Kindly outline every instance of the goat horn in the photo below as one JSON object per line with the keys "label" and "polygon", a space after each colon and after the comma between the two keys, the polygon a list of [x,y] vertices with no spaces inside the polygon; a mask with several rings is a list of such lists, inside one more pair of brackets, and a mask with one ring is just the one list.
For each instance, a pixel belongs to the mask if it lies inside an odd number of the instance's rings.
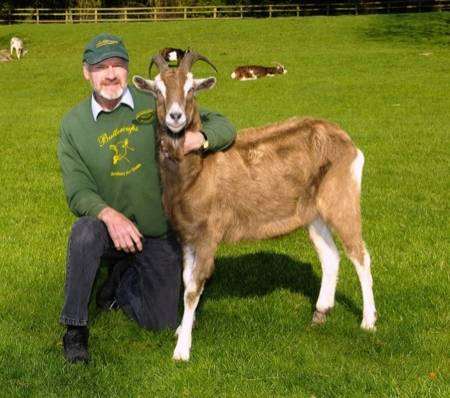
{"label": "goat horn", "polygon": [[190,71],[194,63],[198,61],[199,60],[201,60],[205,62],[211,66],[216,72],[218,72],[217,68],[213,65],[209,59],[202,55],[194,51],[189,50],[182,59],[180,63],[180,68],[184,69],[186,72]]}
{"label": "goat horn", "polygon": [[150,63],[149,68],[149,77],[151,77],[151,69],[154,63],[158,68],[160,72],[161,71],[168,69],[169,67],[167,63],[163,57],[159,54],[158,54],[154,56],[153,56]]}

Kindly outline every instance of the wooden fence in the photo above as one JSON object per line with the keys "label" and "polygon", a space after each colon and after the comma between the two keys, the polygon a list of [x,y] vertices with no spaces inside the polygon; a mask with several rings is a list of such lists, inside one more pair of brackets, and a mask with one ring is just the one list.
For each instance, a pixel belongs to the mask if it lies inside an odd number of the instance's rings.
{"label": "wooden fence", "polygon": [[359,0],[321,3],[305,0],[295,4],[283,5],[279,4],[269,5],[237,5],[162,7],[93,8],[50,9],[46,8],[17,8],[10,11],[5,11],[0,17],[0,23],[82,23],[156,21],[196,19],[269,18],[283,16],[295,16],[328,15],[389,13],[444,11],[450,10],[450,0]]}

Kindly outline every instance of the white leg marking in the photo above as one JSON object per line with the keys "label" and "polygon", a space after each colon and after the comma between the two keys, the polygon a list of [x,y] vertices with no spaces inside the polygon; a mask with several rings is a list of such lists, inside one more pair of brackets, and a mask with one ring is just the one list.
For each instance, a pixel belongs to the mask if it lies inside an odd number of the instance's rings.
{"label": "white leg marking", "polygon": [[192,329],[195,318],[195,312],[198,302],[198,297],[194,304],[188,305],[187,296],[189,293],[197,290],[196,282],[193,277],[193,272],[196,265],[195,252],[190,246],[186,246],[183,248],[184,256],[184,261],[183,280],[185,289],[184,296],[184,312],[182,321],[176,332],[178,339],[173,355],[173,359],[176,360],[188,361],[190,356],[190,352],[192,337]]}
{"label": "white leg marking", "polygon": [[323,276],[322,277],[321,287],[318,300],[315,308],[321,313],[325,313],[331,309],[334,305],[335,294],[340,260],[338,251],[335,244],[332,236],[325,222],[318,216],[309,226],[309,234],[318,254],[321,264]]}
{"label": "white leg marking", "polygon": [[352,260],[358,275],[360,282],[362,291],[363,299],[363,319],[360,327],[371,332],[376,330],[375,324],[377,315],[376,316],[376,311],[372,287],[373,283],[371,272],[371,262],[370,255],[365,248],[364,260],[364,264],[361,264],[357,261],[353,259]]}
{"label": "white leg marking", "polygon": [[359,190],[360,191],[361,189],[362,173],[365,159],[363,154],[358,148],[357,151],[357,155],[353,162],[352,163],[351,168],[352,174]]}

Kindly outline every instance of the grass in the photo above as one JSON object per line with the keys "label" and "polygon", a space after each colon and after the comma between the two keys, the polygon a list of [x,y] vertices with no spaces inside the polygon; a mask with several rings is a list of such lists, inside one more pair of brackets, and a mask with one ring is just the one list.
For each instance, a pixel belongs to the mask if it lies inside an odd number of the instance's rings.
{"label": "grass", "polygon": [[[24,397],[206,397],[215,396],[238,397],[449,397],[449,370],[449,159],[450,103],[448,75],[450,14],[435,14],[258,20],[96,25],[0,26],[0,48],[6,48],[13,34],[24,38],[29,52],[22,61],[0,64],[2,94],[0,112],[2,131],[1,159],[0,258],[0,378],[1,396]],[[59,123],[64,113],[90,93],[88,85],[82,81],[80,56],[84,45],[94,34],[106,31],[122,35],[131,53],[131,74],[146,74],[149,56],[166,45],[194,48],[210,57],[219,69],[217,88],[200,96],[201,104],[224,113],[240,128],[264,124],[297,115],[312,115],[331,119],[347,129],[366,156],[363,189],[364,236],[373,259],[374,291],[380,317],[375,335],[359,330],[362,300],[356,275],[348,259],[342,261],[335,311],[322,328],[309,327],[320,284],[320,265],[303,230],[276,240],[220,247],[216,262],[217,270],[204,294],[194,335],[192,360],[184,365],[170,360],[175,341],[171,332],[154,333],[140,329],[120,313],[99,313],[92,307],[91,352],[93,359],[89,366],[67,366],[61,354],[62,329],[57,323],[63,300],[66,240],[74,218],[69,213],[63,195],[56,153]],[[237,64],[269,62],[284,62],[288,75],[251,82],[232,82],[228,75]],[[213,73],[206,65],[196,65],[197,76]]]}

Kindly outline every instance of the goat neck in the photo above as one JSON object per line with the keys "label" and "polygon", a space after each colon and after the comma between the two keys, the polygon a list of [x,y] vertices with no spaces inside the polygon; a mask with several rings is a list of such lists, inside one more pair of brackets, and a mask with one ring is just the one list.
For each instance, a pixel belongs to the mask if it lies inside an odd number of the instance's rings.
{"label": "goat neck", "polygon": [[166,125],[158,123],[158,156],[160,172],[165,195],[165,201],[167,204],[168,198],[176,198],[175,191],[184,192],[198,177],[202,169],[203,157],[199,150],[184,154],[185,131],[200,131],[202,126],[199,114],[195,104],[192,117],[190,121],[183,131],[175,134],[168,129]]}

